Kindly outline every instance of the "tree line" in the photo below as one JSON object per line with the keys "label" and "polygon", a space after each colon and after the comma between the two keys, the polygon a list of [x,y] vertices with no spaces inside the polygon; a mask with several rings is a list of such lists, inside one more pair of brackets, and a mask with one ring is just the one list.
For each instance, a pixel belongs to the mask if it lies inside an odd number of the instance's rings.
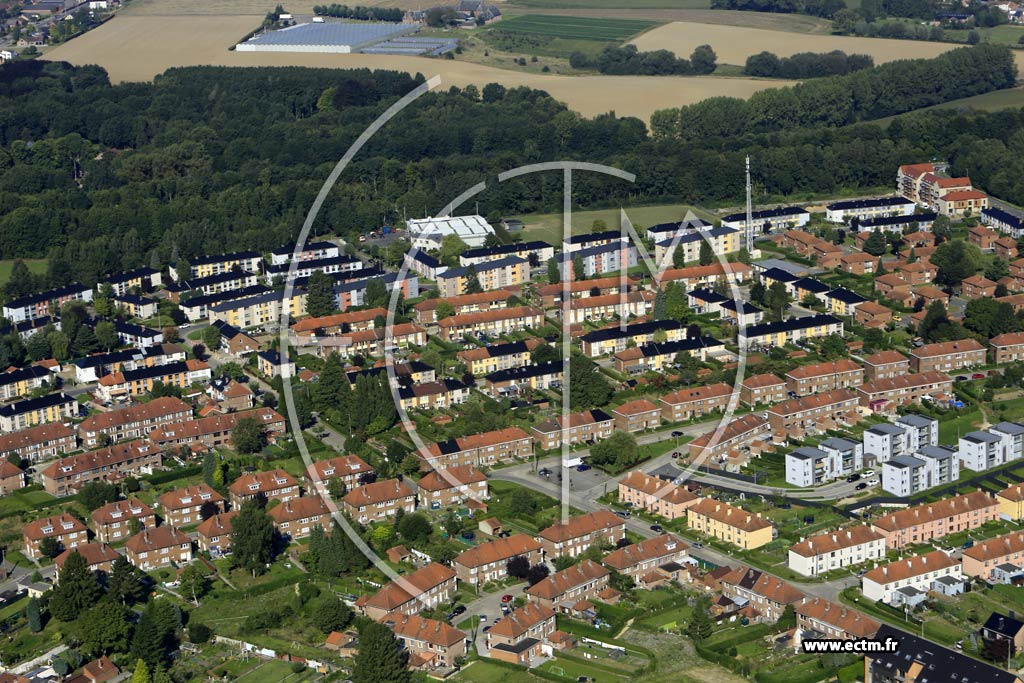
{"label": "tree line", "polygon": [[795,13],[826,18],[831,18],[839,11],[846,8],[845,0],[711,0],[711,8],[716,9],[782,13]]}
{"label": "tree line", "polygon": [[702,45],[695,48],[689,59],[678,57],[670,50],[641,51],[634,45],[629,44],[620,47],[614,46],[606,47],[595,59],[582,52],[573,52],[570,56],[570,65],[577,69],[597,69],[600,73],[615,75],[704,75],[712,73],[717,68],[717,57],[713,49],[708,45]]}
{"label": "tree line", "polygon": [[1016,83],[1017,70],[1009,48],[990,45],[979,45],[950,51],[933,59],[903,60],[840,76],[816,79],[787,88],[775,88],[756,93],[747,100],[732,98],[712,98],[663,114],[656,112],[660,126],[676,124],[680,136],[697,138],[706,136],[733,135],[746,132],[755,133],[825,126],[841,126],[902,113],[952,100],[1010,87]]}
{"label": "tree line", "polygon": [[874,60],[870,55],[848,54],[839,50],[826,53],[800,53],[781,58],[773,53],[765,51],[748,57],[744,67],[744,73],[749,76],[801,80],[812,78],[842,75],[874,67]]}
{"label": "tree line", "polygon": [[399,8],[355,6],[351,7],[341,4],[331,4],[313,6],[314,15],[321,16],[355,19],[369,21],[402,22],[406,11]]}

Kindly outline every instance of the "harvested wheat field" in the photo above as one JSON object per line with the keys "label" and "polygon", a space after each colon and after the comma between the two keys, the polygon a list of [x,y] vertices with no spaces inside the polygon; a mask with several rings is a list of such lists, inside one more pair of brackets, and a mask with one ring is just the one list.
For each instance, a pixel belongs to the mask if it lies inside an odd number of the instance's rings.
{"label": "harvested wheat field", "polygon": [[948,43],[942,43],[810,34],[796,34],[766,29],[686,22],[672,22],[643,34],[632,41],[641,50],[666,49],[687,57],[697,45],[708,44],[716,51],[719,63],[743,65],[749,56],[766,50],[782,57],[802,52],[826,52],[838,50],[872,56],[877,64],[900,59],[933,57],[959,46]]}
{"label": "harvested wheat field", "polygon": [[699,101],[712,96],[746,97],[759,90],[780,85],[788,82],[737,78],[687,77],[567,76],[514,71],[461,61],[389,55],[282,53],[242,53],[227,50],[253,28],[253,17],[208,16],[202,17],[168,16],[125,16],[116,17],[105,24],[47,53],[45,59],[80,64],[98,64],[106,68],[113,81],[147,81],[171,67],[201,65],[246,66],[293,66],[386,69],[442,76],[443,87],[500,82],[508,87],[525,86],[545,90],[578,112],[590,116],[610,111],[647,120],[653,111]]}

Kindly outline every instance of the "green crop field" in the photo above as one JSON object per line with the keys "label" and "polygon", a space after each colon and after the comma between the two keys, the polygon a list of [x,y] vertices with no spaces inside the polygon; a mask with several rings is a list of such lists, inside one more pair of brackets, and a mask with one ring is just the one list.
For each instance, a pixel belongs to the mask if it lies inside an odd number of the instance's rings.
{"label": "green crop field", "polygon": [[613,19],[606,19],[552,15],[524,15],[503,20],[495,29],[500,31],[552,37],[622,42],[657,25],[657,22],[641,20]]}
{"label": "green crop field", "polygon": [[514,6],[537,8],[549,8],[598,9],[707,9],[711,6],[709,0],[513,0],[510,4]]}

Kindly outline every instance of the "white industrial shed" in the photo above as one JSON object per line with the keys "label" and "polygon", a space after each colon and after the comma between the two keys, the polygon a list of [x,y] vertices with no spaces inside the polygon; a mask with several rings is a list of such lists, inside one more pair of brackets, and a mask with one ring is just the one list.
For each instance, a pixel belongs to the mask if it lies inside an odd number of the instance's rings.
{"label": "white industrial shed", "polygon": [[236,51],[247,52],[300,52],[323,53],[352,53],[395,37],[411,34],[418,30],[418,24],[388,23],[325,22],[323,23],[304,23],[278,30],[261,33],[236,46]]}

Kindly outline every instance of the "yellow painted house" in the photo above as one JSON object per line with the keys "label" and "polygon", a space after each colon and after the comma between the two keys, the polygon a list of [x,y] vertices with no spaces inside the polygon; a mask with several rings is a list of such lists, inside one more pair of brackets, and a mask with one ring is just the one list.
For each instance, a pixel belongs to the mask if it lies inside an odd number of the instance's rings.
{"label": "yellow painted house", "polygon": [[1000,516],[1017,521],[1024,519],[1024,484],[1017,483],[1012,485],[996,494],[996,499],[998,503],[999,507]]}
{"label": "yellow painted house", "polygon": [[764,323],[748,326],[740,331],[740,337],[741,341],[745,339],[748,344],[754,344],[768,347],[775,346],[782,346],[789,343],[805,339],[818,338],[836,334],[843,335],[844,326],[842,321],[830,314],[818,314],[796,319]]}
{"label": "yellow painted house", "polygon": [[771,522],[753,513],[711,498],[705,498],[687,509],[687,524],[689,529],[706,534],[711,537],[733,544],[742,549],[755,549],[770,543],[773,539],[774,528]]}
{"label": "yellow painted house", "polygon": [[192,278],[201,278],[228,272],[236,268],[250,272],[258,272],[263,257],[256,251],[245,251],[228,254],[212,256],[206,256],[195,259],[189,261],[190,269],[190,274],[173,273],[176,280],[181,277]]}
{"label": "yellow painted house", "polygon": [[[269,292],[215,305],[210,308],[210,320],[220,320],[239,329],[254,327],[272,323],[280,319],[282,308],[282,300],[283,296],[281,292]],[[294,292],[287,302],[289,314],[292,319],[305,315],[306,292]]]}
{"label": "yellow painted house", "polygon": [[41,424],[51,422],[63,422],[78,416],[77,402],[74,398],[62,393],[58,393],[25,400],[3,406],[0,410],[0,430],[7,432],[20,431]]}
{"label": "yellow painted house", "polygon": [[520,285],[529,280],[529,261],[515,256],[509,256],[496,260],[484,262],[460,268],[448,270],[438,276],[437,282],[441,298],[459,296],[467,293],[467,287],[474,272],[482,291],[488,291]]}

